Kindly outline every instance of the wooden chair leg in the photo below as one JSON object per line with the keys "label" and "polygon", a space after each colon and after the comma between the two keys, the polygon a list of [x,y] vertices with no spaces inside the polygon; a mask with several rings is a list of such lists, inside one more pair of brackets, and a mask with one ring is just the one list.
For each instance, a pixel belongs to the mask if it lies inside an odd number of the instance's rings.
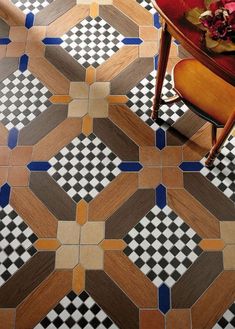
{"label": "wooden chair leg", "polygon": [[217,139],[217,128],[213,123],[212,126],[212,145],[213,147],[216,143]]}
{"label": "wooden chair leg", "polygon": [[235,123],[235,112],[233,112],[229,118],[220,136],[216,142],[213,146],[205,163],[207,167],[211,167],[213,165],[214,161],[218,154],[220,149],[228,136],[233,128],[233,127]]}

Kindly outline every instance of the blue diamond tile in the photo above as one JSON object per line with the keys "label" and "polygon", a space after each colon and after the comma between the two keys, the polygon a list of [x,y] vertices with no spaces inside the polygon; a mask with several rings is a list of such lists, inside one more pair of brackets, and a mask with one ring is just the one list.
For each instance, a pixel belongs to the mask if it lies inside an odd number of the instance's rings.
{"label": "blue diamond tile", "polygon": [[25,54],[20,58],[19,69],[22,73],[26,71],[28,67],[28,63],[29,57]]}
{"label": "blue diamond tile", "polygon": [[61,38],[51,38],[47,37],[49,38],[45,38],[41,41],[46,45],[59,45],[64,42],[63,41]]}
{"label": "blue diamond tile", "polygon": [[139,162],[123,162],[118,166],[121,171],[126,172],[136,172],[140,171],[143,167]]}
{"label": "blue diamond tile", "polygon": [[27,166],[30,171],[46,171],[50,169],[51,168],[51,164],[47,162],[32,162],[27,165]]}
{"label": "blue diamond tile", "polygon": [[139,45],[143,43],[143,40],[139,38],[125,38],[121,41],[126,45]]}
{"label": "blue diamond tile", "polygon": [[159,150],[163,150],[161,149],[165,148],[166,144],[166,136],[165,131],[161,128],[159,128],[156,132],[156,146]]}
{"label": "blue diamond tile", "polygon": [[34,18],[35,18],[33,13],[31,12],[26,15],[25,26],[28,30],[29,29],[32,27],[33,27],[34,23]]}
{"label": "blue diamond tile", "polygon": [[199,162],[182,162],[179,167],[180,167],[180,169],[184,171],[188,171],[192,172],[199,171],[203,168],[203,165]]}
{"label": "blue diamond tile", "polygon": [[9,131],[8,140],[8,146],[10,149],[14,149],[17,145],[19,131],[17,130],[19,129],[13,128]]}
{"label": "blue diamond tile", "polygon": [[9,204],[10,192],[11,189],[9,185],[7,183],[3,185],[0,190],[0,206],[3,208],[7,206]]}
{"label": "blue diamond tile", "polygon": [[0,38],[0,45],[7,45],[12,42],[11,41],[9,38],[8,38]]}
{"label": "blue diamond tile", "polygon": [[156,205],[161,209],[163,209],[166,205],[166,189],[161,183],[156,189]]}
{"label": "blue diamond tile", "polygon": [[169,311],[170,307],[170,289],[164,284],[162,284],[159,288],[158,294],[159,302],[159,309],[160,309],[162,313],[166,314]]}

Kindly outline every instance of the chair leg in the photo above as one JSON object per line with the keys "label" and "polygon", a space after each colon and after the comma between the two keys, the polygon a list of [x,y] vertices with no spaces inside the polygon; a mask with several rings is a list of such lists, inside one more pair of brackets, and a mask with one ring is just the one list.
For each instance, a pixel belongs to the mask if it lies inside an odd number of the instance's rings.
{"label": "chair leg", "polygon": [[211,167],[213,165],[214,161],[218,154],[220,149],[231,131],[235,123],[235,112],[233,112],[229,118],[220,136],[216,142],[213,146],[205,163],[207,167]]}
{"label": "chair leg", "polygon": [[213,123],[212,126],[212,145],[213,147],[216,143],[217,139],[217,128]]}

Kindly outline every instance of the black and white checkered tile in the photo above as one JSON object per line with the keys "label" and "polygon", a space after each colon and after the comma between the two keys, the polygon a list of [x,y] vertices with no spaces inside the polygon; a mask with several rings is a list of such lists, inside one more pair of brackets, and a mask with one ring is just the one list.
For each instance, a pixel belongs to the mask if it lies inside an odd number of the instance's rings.
{"label": "black and white checkered tile", "polygon": [[[136,114],[153,129],[156,130],[159,128],[159,125],[151,119],[152,106],[153,102],[152,101],[155,93],[156,71],[154,71],[145,78],[126,95],[130,100],[126,103],[130,108]],[[162,127],[167,129],[167,125],[171,125],[177,121],[188,109],[186,105],[182,101],[169,105],[165,105],[161,106],[160,111],[160,118],[168,124]],[[169,97],[175,95],[171,81],[171,76],[167,75],[164,82],[164,86],[162,92],[164,96]]]}
{"label": "black and white checkered tile", "polygon": [[[208,179],[217,187],[229,198],[231,198],[235,203],[235,137],[231,135],[225,143],[221,150],[220,154],[218,156],[215,160],[213,168],[209,169],[205,167],[200,171]],[[205,162],[205,157],[202,161],[203,165]]]}
{"label": "black and white checkered tile", "polygon": [[9,130],[15,126],[19,130],[25,126],[44,111],[51,105],[50,101],[48,100],[52,95],[48,89],[36,78],[27,70],[23,73],[19,70],[17,70],[1,82],[0,83],[0,120],[6,127]]}
{"label": "black and white checkered tile", "polygon": [[64,297],[54,309],[50,311],[47,315],[34,329],[42,329],[46,328],[51,329],[96,329],[118,329],[118,328],[102,309],[98,305],[88,293],[84,291],[78,296],[72,290],[68,295]]}
{"label": "black and white checkered tile", "polygon": [[172,287],[176,281],[180,278],[198,257],[202,251],[198,245],[201,239],[190,227],[167,206],[162,209],[162,210],[156,206],[125,236],[124,241],[128,244],[124,252],[134,264],[136,264],[145,275],[158,287],[164,282],[168,287]]}
{"label": "black and white checkered tile", "polygon": [[33,246],[33,244],[37,239],[36,235],[33,232],[25,223],[22,219],[13,209],[10,205],[0,209],[0,287],[21,267],[36,253],[36,249]]}
{"label": "black and white checkered tile", "polygon": [[27,14],[30,12],[32,12],[34,14],[36,14],[41,10],[47,6],[55,0],[11,0],[13,3],[14,4],[26,14]]}
{"label": "black and white checkered tile", "polygon": [[48,172],[76,203],[77,202],[82,199],[89,202],[98,195],[100,191],[104,189],[120,172],[118,165],[122,162],[98,137],[91,133],[88,137],[82,134],[81,134],[73,140],[70,144],[65,147],[54,157],[49,162],[52,166],[48,171]]}
{"label": "black and white checkered tile", "polygon": [[100,17],[93,18],[88,17],[80,23],[74,27],[62,37],[63,42],[61,45],[64,49],[82,65],[86,68],[92,65],[95,69],[109,58],[123,46],[123,44],[121,41],[125,38],[121,34]]}
{"label": "black and white checkered tile", "polygon": [[136,0],[141,6],[145,8],[149,11],[150,11],[151,14],[155,14],[156,12],[156,11],[153,6],[151,2],[151,0]]}
{"label": "black and white checkered tile", "polygon": [[227,311],[226,311],[222,317],[212,329],[234,329],[235,327],[235,301]]}

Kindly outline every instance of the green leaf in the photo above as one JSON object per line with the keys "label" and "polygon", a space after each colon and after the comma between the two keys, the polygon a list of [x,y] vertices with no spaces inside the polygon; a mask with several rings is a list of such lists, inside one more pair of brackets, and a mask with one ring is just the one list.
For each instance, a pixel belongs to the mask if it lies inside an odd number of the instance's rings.
{"label": "green leaf", "polygon": [[217,53],[219,53],[235,51],[235,44],[231,42],[221,41],[220,41],[218,45],[215,47],[210,49],[214,52]]}
{"label": "green leaf", "polygon": [[204,9],[196,7],[196,8],[193,9],[187,12],[186,12],[185,16],[188,21],[195,25],[200,25],[201,23],[199,19],[200,15],[204,12]]}
{"label": "green leaf", "polygon": [[217,47],[219,44],[219,42],[215,40],[214,40],[210,37],[208,33],[205,35],[205,39],[207,48],[211,49],[212,48]]}

